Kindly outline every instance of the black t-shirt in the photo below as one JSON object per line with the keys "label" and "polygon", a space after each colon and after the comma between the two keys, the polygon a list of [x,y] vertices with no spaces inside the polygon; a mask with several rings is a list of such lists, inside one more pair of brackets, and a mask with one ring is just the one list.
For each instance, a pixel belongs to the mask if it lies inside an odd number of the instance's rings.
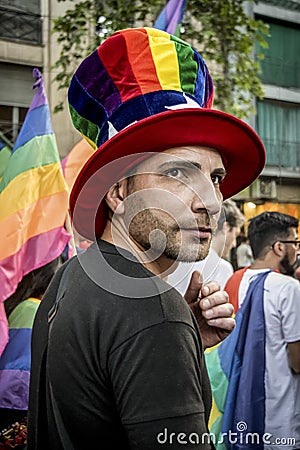
{"label": "black t-shirt", "polygon": [[[210,388],[204,360],[202,345],[196,321],[189,307],[177,291],[150,272],[129,253],[106,242],[99,241],[77,257],[69,261],[57,272],[44,297],[38,310],[33,328],[32,347],[32,364],[29,409],[28,450],[88,449],[153,450],[160,448],[211,448],[207,443],[207,423],[211,401]],[[53,308],[56,299],[60,300],[58,306]]]}

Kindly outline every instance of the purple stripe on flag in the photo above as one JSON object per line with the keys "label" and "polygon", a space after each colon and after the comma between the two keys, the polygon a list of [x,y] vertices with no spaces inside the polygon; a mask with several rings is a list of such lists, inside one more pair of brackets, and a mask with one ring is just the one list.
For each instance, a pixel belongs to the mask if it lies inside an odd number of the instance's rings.
{"label": "purple stripe on flag", "polygon": [[15,143],[13,151],[14,153],[20,147],[24,145],[32,139],[38,136],[49,134],[53,133],[52,125],[50,115],[50,111],[48,105],[43,105],[39,107],[28,111],[22,128]]}
{"label": "purple stripe on flag", "polygon": [[[24,275],[52,261],[62,253],[70,237],[70,236],[62,226],[44,233],[33,237],[24,243],[18,252],[2,260],[0,268],[0,284],[1,288],[0,295],[0,301],[3,301],[16,291],[18,283],[20,282]],[[16,270],[16,268],[20,268],[20,270]]]}
{"label": "purple stripe on flag", "polygon": [[30,375],[29,371],[19,370],[4,370],[0,372],[0,408],[4,408],[20,410],[28,410],[29,384]]}
{"label": "purple stripe on flag", "polygon": [[169,0],[169,1],[159,16],[154,25],[155,28],[165,31],[171,34],[175,34],[178,25],[181,24],[183,17],[186,4],[186,0]]}
{"label": "purple stripe on flag", "polygon": [[65,175],[65,171],[66,167],[69,154],[67,155],[61,160],[61,164],[63,175]]}
{"label": "purple stripe on flag", "polygon": [[38,87],[38,91],[35,94],[31,103],[29,110],[30,111],[35,108],[40,107],[38,106],[48,105],[48,101],[45,90],[43,80],[42,74],[40,73],[38,69],[35,68],[33,71],[33,77],[37,79],[33,87],[33,89],[37,87]]}

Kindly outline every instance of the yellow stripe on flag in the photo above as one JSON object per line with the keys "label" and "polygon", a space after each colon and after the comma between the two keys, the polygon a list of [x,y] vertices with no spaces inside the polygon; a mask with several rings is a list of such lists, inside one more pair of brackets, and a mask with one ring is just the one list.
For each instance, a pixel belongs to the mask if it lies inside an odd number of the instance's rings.
{"label": "yellow stripe on flag", "polygon": [[[0,195],[1,206],[0,215],[0,221],[19,211],[21,211],[27,208],[32,204],[36,202],[41,198],[50,196],[63,191],[67,191],[68,188],[61,172],[61,167],[60,163],[55,163],[28,170],[30,171],[23,172],[13,179]],[[41,184],[41,178],[43,181]]]}
{"label": "yellow stripe on flag", "polygon": [[[17,252],[27,240],[33,237],[64,225],[67,211],[68,201],[68,193],[65,191],[39,199],[28,207],[5,218],[1,223],[0,261],[1,260]],[[19,232],[22,228],[22,233]]]}

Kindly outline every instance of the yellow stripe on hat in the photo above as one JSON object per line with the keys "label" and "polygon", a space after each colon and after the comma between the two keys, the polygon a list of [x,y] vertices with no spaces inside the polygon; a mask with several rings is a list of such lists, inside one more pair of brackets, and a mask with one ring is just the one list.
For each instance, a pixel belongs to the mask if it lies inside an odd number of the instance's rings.
{"label": "yellow stripe on hat", "polygon": [[[180,80],[179,66],[176,47],[173,41],[171,41],[169,34],[153,28],[146,28],[149,39],[149,43],[158,78],[163,90],[173,90],[182,91]],[[166,38],[167,36],[169,39],[166,43]],[[164,50],[162,53],[162,45]]]}

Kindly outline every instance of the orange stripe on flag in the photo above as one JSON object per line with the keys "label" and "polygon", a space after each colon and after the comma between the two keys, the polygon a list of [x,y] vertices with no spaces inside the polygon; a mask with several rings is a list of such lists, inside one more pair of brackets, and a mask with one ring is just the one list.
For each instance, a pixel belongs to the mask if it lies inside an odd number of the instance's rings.
{"label": "orange stripe on flag", "polygon": [[[6,243],[2,247],[0,244],[0,258],[1,260],[17,252],[28,239],[35,236],[49,231],[63,225],[65,221],[68,204],[68,193],[65,191],[40,199],[23,210],[16,213],[4,219],[1,223],[1,240]],[[22,229],[22,233],[20,233],[20,229]]]}
{"label": "orange stripe on flag", "polygon": [[76,178],[79,173],[81,169],[89,158],[94,152],[94,150],[85,139],[80,140],[72,149],[69,154],[65,157],[64,174],[65,179],[70,190],[71,191]]}
{"label": "orange stripe on flag", "polygon": [[26,209],[33,203],[37,202],[39,198],[47,197],[65,190],[66,191],[67,187],[61,171],[61,167],[60,163],[55,163],[39,167],[23,172],[14,178],[2,192],[0,195],[1,206],[0,215],[0,221],[13,214],[20,210]]}

